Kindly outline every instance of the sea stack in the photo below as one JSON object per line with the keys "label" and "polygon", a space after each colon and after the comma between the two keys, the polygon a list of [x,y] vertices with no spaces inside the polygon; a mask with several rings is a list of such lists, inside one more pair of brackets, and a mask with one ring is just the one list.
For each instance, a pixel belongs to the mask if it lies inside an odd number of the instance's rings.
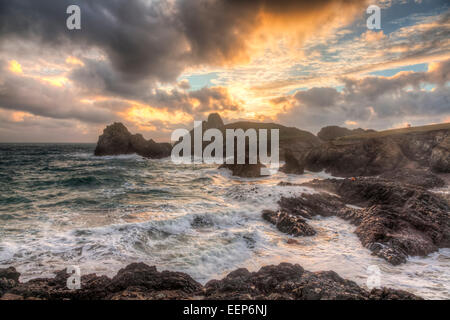
{"label": "sea stack", "polygon": [[117,122],[108,126],[104,129],[103,134],[99,137],[94,154],[97,156],[131,154],[135,153],[144,157],[155,158],[162,158],[170,156],[172,146],[168,143],[158,143],[151,139],[147,140],[140,134],[136,134],[132,135],[122,123]]}

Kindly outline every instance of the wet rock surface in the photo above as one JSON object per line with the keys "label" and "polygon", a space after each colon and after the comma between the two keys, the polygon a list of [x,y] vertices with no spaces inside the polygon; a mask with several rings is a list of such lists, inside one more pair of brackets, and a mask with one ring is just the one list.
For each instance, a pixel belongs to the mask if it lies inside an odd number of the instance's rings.
{"label": "wet rock surface", "polygon": [[15,268],[11,267],[3,269],[0,269],[0,296],[12,288],[16,286],[19,282],[20,273],[17,272]]}
{"label": "wet rock surface", "polygon": [[[279,202],[280,210],[294,216],[299,216],[309,219],[315,215],[328,216],[337,216],[357,226],[355,232],[365,247],[394,265],[406,262],[407,256],[424,256],[435,251],[439,248],[450,247],[450,207],[447,201],[423,188],[374,177],[359,177],[350,179],[337,179],[315,180],[302,185],[311,187],[322,192],[314,194],[303,194],[297,197],[286,198],[282,197]],[[348,207],[347,204],[361,207],[361,209]]]}
{"label": "wet rock surface", "polygon": [[[360,299],[364,300],[397,299],[419,299],[421,298],[404,291],[384,288],[368,291],[358,286],[355,282],[343,279],[333,271],[311,272],[304,270],[301,266],[287,263],[262,267],[258,272],[250,272],[244,268],[233,271],[221,280],[211,280],[204,287],[185,273],[165,271],[158,272],[154,266],[149,266],[143,263],[133,263],[122,269],[111,279],[105,276],[87,275],[81,277],[81,288],[72,290],[67,288],[67,280],[69,276],[65,270],[58,272],[54,278],[47,278],[31,280],[25,283],[20,283],[14,280],[15,284],[0,295],[0,300],[37,300],[41,299],[60,300],[66,299],[81,300],[130,300],[197,299],[268,299],[272,300],[283,299],[313,300],[318,299]],[[0,269],[1,276],[4,269]]]}
{"label": "wet rock surface", "polygon": [[355,282],[343,279],[333,271],[311,272],[305,270],[298,264],[281,263],[277,266],[274,265],[262,267],[258,272],[250,272],[244,268],[233,271],[221,280],[211,280],[205,286],[204,292],[206,299],[234,299],[238,300],[257,299],[285,300],[354,299],[364,300],[371,299],[382,299],[387,296],[394,297],[401,299],[418,299],[418,297],[406,292],[399,290],[387,289],[369,292],[358,286]]}
{"label": "wet rock surface", "polygon": [[275,212],[277,211],[263,210],[262,215],[263,219],[275,225],[280,231],[296,237],[299,236],[311,236],[316,234],[315,230],[307,224],[306,220],[296,216],[291,215],[285,212],[281,211]]}

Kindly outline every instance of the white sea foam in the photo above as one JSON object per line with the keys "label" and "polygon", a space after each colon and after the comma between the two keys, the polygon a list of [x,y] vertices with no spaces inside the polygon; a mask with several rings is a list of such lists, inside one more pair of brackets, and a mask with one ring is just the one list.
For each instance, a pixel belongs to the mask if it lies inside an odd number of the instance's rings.
{"label": "white sea foam", "polygon": [[[261,218],[261,210],[266,209],[276,209],[280,196],[292,196],[316,191],[302,186],[277,186],[281,180],[297,184],[316,178],[329,178],[326,173],[306,173],[300,176],[281,173],[263,179],[246,179],[231,177],[227,170],[217,170],[212,166],[174,166],[168,161],[147,160],[135,155],[114,157],[103,157],[92,162],[104,161],[106,167],[112,159],[125,163],[123,169],[129,178],[116,187],[102,185],[95,190],[77,194],[77,198],[94,192],[103,199],[100,207],[89,211],[66,205],[41,212],[38,220],[23,220],[11,222],[11,229],[24,231],[8,231],[0,242],[0,266],[15,265],[22,274],[22,280],[51,275],[55,271],[74,264],[80,266],[83,274],[93,272],[112,276],[122,267],[132,262],[144,262],[161,270],[165,269],[186,272],[202,283],[214,278],[220,278],[236,268],[245,267],[253,272],[264,265],[285,262],[297,263],[310,271],[333,270],[343,277],[355,281],[364,287],[368,276],[367,269],[370,265],[376,265],[381,269],[381,285],[407,290],[427,298],[449,299],[450,277],[448,270],[450,263],[450,249],[443,249],[425,258],[411,257],[405,265],[392,266],[363,247],[354,232],[354,226],[336,217],[325,218],[317,217],[308,222],[318,233],[314,237],[297,237],[298,244],[287,244],[291,237],[282,233]],[[114,207],[108,207],[108,203],[115,203]]]}

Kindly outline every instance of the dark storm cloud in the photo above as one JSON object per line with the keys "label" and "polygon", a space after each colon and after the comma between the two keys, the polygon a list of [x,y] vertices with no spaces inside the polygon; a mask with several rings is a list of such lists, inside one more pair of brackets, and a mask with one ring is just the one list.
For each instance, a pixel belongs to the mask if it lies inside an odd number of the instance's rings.
{"label": "dark storm cloud", "polygon": [[306,91],[301,91],[295,94],[295,99],[296,99],[306,105],[313,107],[326,107],[335,104],[337,99],[339,98],[339,94],[336,89],[332,88],[313,88]]}
{"label": "dark storm cloud", "polygon": [[[42,0],[38,1],[24,0],[2,0],[0,7],[0,38],[6,41],[11,37],[27,38],[61,49],[61,47],[74,48],[95,46],[104,51],[114,69],[123,75],[120,80],[134,82],[144,78],[162,81],[173,81],[186,66],[208,64],[221,65],[247,53],[247,41],[254,28],[258,26],[261,11],[277,15],[290,14],[297,12],[305,14],[320,10],[329,5],[339,3],[344,6],[363,1],[340,0],[298,1],[233,1],[217,0],[177,1],[172,4],[162,1],[82,0]],[[71,31],[66,28],[66,8],[72,4],[78,4],[81,9],[81,22],[82,30]]]}

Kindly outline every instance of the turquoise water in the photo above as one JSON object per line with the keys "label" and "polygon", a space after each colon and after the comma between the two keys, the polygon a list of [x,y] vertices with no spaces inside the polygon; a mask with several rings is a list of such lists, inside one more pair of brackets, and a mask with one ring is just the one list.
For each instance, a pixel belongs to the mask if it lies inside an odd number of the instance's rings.
{"label": "turquoise water", "polygon": [[353,232],[354,227],[338,218],[317,218],[309,222],[319,233],[313,237],[297,238],[299,244],[291,245],[286,242],[289,238],[261,219],[261,209],[276,209],[279,197],[314,191],[303,187],[277,187],[279,181],[302,182],[312,179],[329,177],[323,173],[308,173],[300,176],[279,174],[263,179],[243,179],[231,177],[228,171],[205,165],[174,165],[169,159],[153,160],[134,155],[110,157],[93,157],[94,144],[0,144],[0,267],[15,266],[22,274],[22,281],[38,277],[47,276],[70,265],[78,265],[84,274],[93,272],[110,275],[131,262],[141,261],[165,269],[187,272],[201,282],[220,277],[241,266],[254,271],[264,265],[285,261],[299,264],[312,271],[331,269],[365,287],[369,274],[367,268],[376,264],[381,271],[381,285],[408,290],[428,298],[450,298],[449,289],[450,250],[444,249],[425,258],[411,257],[406,264],[395,267],[372,255],[362,246]]}

